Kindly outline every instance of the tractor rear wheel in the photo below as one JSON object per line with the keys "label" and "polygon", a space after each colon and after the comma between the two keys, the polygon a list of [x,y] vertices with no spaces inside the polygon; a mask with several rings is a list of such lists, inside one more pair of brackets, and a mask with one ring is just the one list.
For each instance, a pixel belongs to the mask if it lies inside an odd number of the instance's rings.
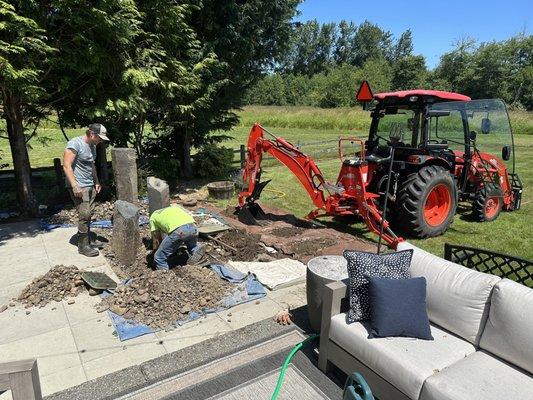
{"label": "tractor rear wheel", "polygon": [[442,167],[434,165],[422,167],[417,173],[410,174],[404,182],[398,196],[397,205],[399,213],[399,221],[403,230],[417,238],[423,238],[437,236],[445,232],[453,220],[457,205],[456,185],[452,176],[449,171]]}
{"label": "tractor rear wheel", "polygon": [[499,185],[492,183],[487,183],[483,188],[479,190],[472,205],[472,215],[475,220],[481,222],[489,222],[498,218],[503,206],[503,193]]}

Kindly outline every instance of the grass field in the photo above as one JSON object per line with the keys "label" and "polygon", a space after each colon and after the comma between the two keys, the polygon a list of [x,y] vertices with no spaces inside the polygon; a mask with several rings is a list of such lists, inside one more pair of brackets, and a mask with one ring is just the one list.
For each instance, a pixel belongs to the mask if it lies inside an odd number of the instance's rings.
{"label": "grass field", "polygon": [[[515,133],[516,155],[516,168],[524,184],[523,205],[520,211],[509,213],[502,213],[496,221],[489,223],[476,223],[468,220],[470,210],[462,205],[450,229],[441,237],[423,240],[412,240],[419,246],[436,254],[442,255],[444,242],[457,243],[480,247],[517,255],[529,259],[533,259],[533,241],[531,234],[533,223],[533,112],[511,112],[511,119]],[[304,143],[302,150],[314,157],[318,165],[328,180],[335,182],[341,164],[336,157],[337,146],[334,142],[322,145],[306,146],[307,142],[321,141],[349,135],[365,137],[370,119],[367,112],[357,109],[321,109],[305,107],[248,107],[240,112],[241,122],[229,133],[233,138],[223,143],[225,147],[236,148],[245,143],[250,129],[254,122],[259,122],[268,129],[294,143]],[[264,162],[265,171],[262,179],[273,179],[263,193],[262,201],[300,216],[305,216],[313,207],[306,193],[294,176],[283,166],[275,160]],[[65,146],[65,140],[59,130],[49,124],[39,131],[39,137],[46,138],[46,146],[36,141],[31,141],[30,158],[33,167],[52,165],[54,157],[61,157]],[[367,233],[362,223],[341,227],[356,234],[360,234],[374,241],[376,236]],[[1,162],[11,162],[7,140],[0,139]],[[69,137],[82,134],[83,130],[67,130]],[[235,204],[234,198],[227,204]]]}

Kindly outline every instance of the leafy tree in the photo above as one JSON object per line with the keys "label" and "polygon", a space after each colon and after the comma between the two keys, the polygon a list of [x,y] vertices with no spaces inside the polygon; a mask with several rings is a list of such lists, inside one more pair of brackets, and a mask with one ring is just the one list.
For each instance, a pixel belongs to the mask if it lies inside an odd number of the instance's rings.
{"label": "leafy tree", "polygon": [[366,80],[370,83],[374,93],[390,91],[391,89],[392,69],[389,62],[382,58],[380,59],[372,59],[365,62],[360,71],[361,81],[355,82],[354,89],[357,90],[362,80]]}
{"label": "leafy tree", "polygon": [[412,33],[410,29],[404,31],[394,46],[393,53],[393,61],[396,61],[402,58],[406,57],[411,56],[413,52]]}
{"label": "leafy tree", "polygon": [[435,71],[435,77],[448,82],[450,91],[459,91],[463,90],[463,84],[465,80],[465,74],[471,62],[472,56],[472,51],[475,45],[475,41],[471,39],[465,39],[455,44],[455,49],[441,56],[440,62]]}
{"label": "leafy tree", "polygon": [[489,98],[498,97],[510,104],[517,107],[524,106],[529,109],[533,107],[531,96],[533,84],[532,76],[533,54],[533,36],[521,34],[505,41],[482,43],[478,45],[472,40],[466,40],[457,44],[455,49],[443,55],[440,62],[431,79],[449,83],[448,88],[468,95],[474,98]]}
{"label": "leafy tree", "polygon": [[391,84],[393,90],[405,90],[419,88],[423,86],[426,80],[426,73],[427,71],[425,63],[425,59],[422,55],[414,56],[405,56],[397,60],[392,67],[392,75]]}
{"label": "leafy tree", "polygon": [[331,61],[333,46],[335,42],[335,24],[332,23],[320,25],[315,19],[296,26],[291,36],[290,43],[290,49],[282,59],[280,69],[283,73],[301,74],[311,76],[325,70],[329,65]]}
{"label": "leafy tree", "polygon": [[269,105],[274,105],[279,106],[286,105],[287,101],[286,91],[285,87],[286,83],[283,77],[279,73],[275,73],[266,76],[255,85],[252,90],[248,91],[246,101],[247,104]]}
{"label": "leafy tree", "polygon": [[378,59],[383,58],[390,61],[392,56],[392,34],[388,31],[383,31],[380,27],[365,20],[357,29],[354,37],[353,48],[354,50],[353,65],[360,67],[367,61],[373,59]]}
{"label": "leafy tree", "polygon": [[302,75],[294,75],[290,74],[284,77],[285,87],[285,95],[287,104],[292,105],[311,105],[311,101],[309,97],[310,92],[312,92],[314,87],[314,83],[308,76]]}
{"label": "leafy tree", "polygon": [[356,95],[356,82],[361,81],[360,70],[348,64],[344,65],[333,69],[328,73],[317,74],[312,78],[315,84],[314,89],[311,93],[311,97],[314,105],[325,108],[342,107],[352,106],[356,104],[355,93]]}
{"label": "leafy tree", "polygon": [[333,52],[333,59],[337,65],[341,65],[346,63],[351,64],[353,63],[354,49],[354,37],[357,30],[356,25],[352,21],[348,22],[343,19],[339,24],[338,29],[338,33],[335,44]]}
{"label": "leafy tree", "polygon": [[30,164],[26,144],[30,137],[25,134],[29,123],[33,122],[32,115],[35,111],[35,106],[46,94],[42,86],[42,81],[45,77],[46,59],[52,54],[54,49],[47,43],[45,32],[31,16],[36,13],[36,3],[31,1],[11,1],[11,4],[0,0],[0,89],[2,93],[2,116],[6,122],[6,128],[10,145],[17,188],[17,199],[21,209],[31,215],[35,215],[37,211],[37,204],[32,189]]}

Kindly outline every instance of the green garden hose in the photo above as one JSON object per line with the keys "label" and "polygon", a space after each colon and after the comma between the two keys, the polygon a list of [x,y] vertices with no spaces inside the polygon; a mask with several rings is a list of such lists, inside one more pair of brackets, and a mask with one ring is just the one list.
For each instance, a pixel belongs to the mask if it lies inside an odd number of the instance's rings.
{"label": "green garden hose", "polygon": [[284,378],[286,370],[291,361],[293,357],[299,350],[310,342],[318,338],[321,335],[312,335],[303,341],[295,345],[294,347],[286,358],[283,364],[277,383],[276,387],[272,396],[270,400],[276,400],[279,394]]}

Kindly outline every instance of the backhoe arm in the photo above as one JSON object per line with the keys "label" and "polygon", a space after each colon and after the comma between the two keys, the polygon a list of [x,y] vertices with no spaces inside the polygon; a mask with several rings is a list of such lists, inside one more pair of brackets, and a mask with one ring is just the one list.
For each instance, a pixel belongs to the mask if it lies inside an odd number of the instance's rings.
{"label": "backhoe arm", "polygon": [[[247,158],[244,173],[244,179],[247,184],[247,188],[239,194],[239,206],[243,206],[247,203],[253,203],[259,198],[261,190],[267,182],[260,184],[262,155],[266,151],[286,166],[295,175],[307,192],[314,204],[318,208],[323,208],[326,202],[323,191],[321,189],[325,182],[323,175],[312,159],[294,146],[282,138],[274,136],[264,129],[261,125],[256,123],[253,127],[248,138],[247,151]],[[264,133],[269,134],[273,139],[268,139],[264,137]]]}

